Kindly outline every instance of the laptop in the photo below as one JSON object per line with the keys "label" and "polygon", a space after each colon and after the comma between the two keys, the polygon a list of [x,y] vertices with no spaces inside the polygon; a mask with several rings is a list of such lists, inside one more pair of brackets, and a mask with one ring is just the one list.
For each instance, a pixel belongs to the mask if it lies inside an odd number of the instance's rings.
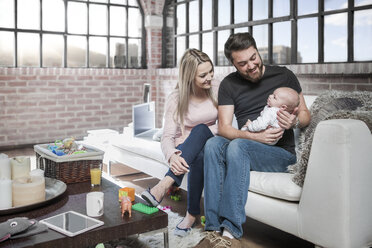
{"label": "laptop", "polygon": [[147,138],[151,138],[152,140],[153,135],[159,130],[155,128],[155,102],[150,102],[141,104],[135,105],[133,105],[132,109],[133,131],[134,137]]}

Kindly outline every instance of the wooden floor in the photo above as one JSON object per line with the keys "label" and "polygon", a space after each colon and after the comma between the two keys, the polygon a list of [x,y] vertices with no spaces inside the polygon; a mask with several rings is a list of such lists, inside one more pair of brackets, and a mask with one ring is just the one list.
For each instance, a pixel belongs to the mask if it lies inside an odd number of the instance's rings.
{"label": "wooden floor", "polygon": [[[242,247],[259,248],[307,248],[314,247],[314,245],[287,233],[249,218],[248,217],[246,222],[243,226],[244,231],[244,235],[242,239]],[[126,186],[135,188],[137,194],[138,194],[147,188],[153,186],[159,181],[143,173],[134,170],[124,165],[118,164],[114,164],[112,167],[112,173],[115,179],[121,184]],[[181,193],[181,201],[177,202],[170,199],[170,197],[165,197],[162,203],[163,206],[171,206],[172,211],[179,213],[180,215],[184,215],[186,211],[186,192],[182,190]],[[35,154],[33,148],[24,148],[22,149],[4,151],[0,151],[0,153],[6,153],[9,157],[20,156],[30,156],[32,167],[35,168]],[[199,221],[197,227],[202,227]],[[202,207],[203,212],[203,203],[201,203]]]}

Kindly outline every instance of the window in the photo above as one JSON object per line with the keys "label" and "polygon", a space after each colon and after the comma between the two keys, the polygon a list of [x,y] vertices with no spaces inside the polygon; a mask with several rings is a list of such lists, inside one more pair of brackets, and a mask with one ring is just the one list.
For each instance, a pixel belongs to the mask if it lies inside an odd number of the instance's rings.
{"label": "window", "polygon": [[176,21],[173,36],[176,45],[173,65],[176,65],[186,48],[196,47],[207,53],[217,66],[225,66],[230,65],[224,55],[224,44],[231,33],[244,32],[251,32],[256,41],[258,49],[264,62],[270,64],[332,63],[345,62],[351,63],[356,62],[372,62],[372,47],[369,43],[372,38],[372,2],[368,0],[322,0],[316,1],[300,0],[172,0],[169,6]]}
{"label": "window", "polygon": [[0,0],[0,66],[11,67],[77,67],[116,68],[141,68],[145,65],[143,49],[143,15],[137,0],[24,0]]}

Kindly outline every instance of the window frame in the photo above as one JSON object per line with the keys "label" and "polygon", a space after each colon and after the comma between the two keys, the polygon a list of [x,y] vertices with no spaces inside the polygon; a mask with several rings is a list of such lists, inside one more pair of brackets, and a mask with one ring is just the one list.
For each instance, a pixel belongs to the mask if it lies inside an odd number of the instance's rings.
{"label": "window frame", "polygon": [[[186,43],[186,48],[189,48],[189,35],[199,35],[199,48],[203,49],[202,33],[213,32],[213,48],[214,62],[216,66],[222,66],[218,64],[218,48],[217,44],[219,31],[228,30],[233,33],[235,28],[248,28],[248,32],[252,33],[253,26],[267,24],[268,26],[268,64],[273,64],[273,24],[288,21],[291,23],[291,43],[290,52],[291,50],[290,64],[316,64],[339,63],[357,63],[372,62],[372,60],[364,61],[354,61],[354,15],[355,11],[372,9],[372,4],[359,6],[354,6],[354,0],[347,0],[348,7],[339,9],[324,11],[324,4],[325,0],[318,0],[318,11],[310,14],[298,15],[297,8],[298,0],[289,0],[289,16],[273,17],[273,0],[268,0],[268,18],[260,20],[253,20],[253,0],[248,0],[248,21],[234,24],[234,0],[230,0],[230,25],[218,26],[218,0],[212,0],[212,28],[208,30],[202,30],[202,12],[203,0],[172,0],[168,2],[173,9],[173,21],[174,26],[173,37],[174,47],[173,64],[177,65],[177,38],[185,35]],[[347,13],[347,60],[340,62],[324,62],[324,18],[327,16],[340,13]],[[297,24],[298,20],[313,17],[318,18],[318,60],[314,62],[299,63],[297,59],[298,45],[298,31]],[[195,1],[199,1],[199,30],[196,32],[189,33],[189,24],[188,20],[189,16],[189,3]],[[177,6],[181,4],[185,4],[186,12],[186,32],[182,34],[176,34]]]}
{"label": "window frame", "polygon": [[[46,34],[62,35],[64,41],[63,62],[61,67],[55,67],[58,68],[99,68],[122,69],[142,69],[146,68],[146,58],[145,39],[146,35],[145,26],[144,12],[138,0],[136,0],[137,6],[126,4],[111,3],[95,2],[88,0],[62,0],[64,4],[65,27],[63,32],[59,31],[55,31],[43,30],[42,22],[43,4],[42,4],[44,0],[40,0],[40,7],[39,11],[40,19],[40,29],[26,29],[18,28],[17,17],[18,19],[18,0],[14,0],[14,28],[8,28],[0,27],[0,31],[14,32],[14,61],[13,66],[0,66],[1,67],[29,67],[27,66],[19,66],[18,55],[18,33],[30,33],[39,34],[40,41],[39,46],[39,66],[31,66],[38,68],[49,68],[49,66],[43,66],[43,35]],[[68,3],[70,2],[82,3],[87,4],[87,34],[68,33]],[[68,67],[67,64],[68,57],[67,56],[67,36],[84,36],[86,40],[86,65],[82,67]],[[96,5],[104,5],[107,9],[107,34],[103,35],[89,34],[89,8],[91,4]],[[107,45],[106,54],[106,66],[104,67],[90,66],[89,55],[89,37],[101,37],[106,38]],[[126,26],[127,34],[123,36],[115,35],[110,35],[110,6],[123,7],[126,9]],[[112,65],[110,57],[110,38],[117,38],[124,39],[126,43],[125,49],[126,55],[126,63],[125,67],[116,68]],[[129,36],[128,25],[129,27],[129,8],[139,9],[142,21],[141,32],[141,37],[133,37]],[[128,42],[131,38],[133,40],[135,39],[140,40],[141,48],[141,65],[138,67],[129,67]]]}

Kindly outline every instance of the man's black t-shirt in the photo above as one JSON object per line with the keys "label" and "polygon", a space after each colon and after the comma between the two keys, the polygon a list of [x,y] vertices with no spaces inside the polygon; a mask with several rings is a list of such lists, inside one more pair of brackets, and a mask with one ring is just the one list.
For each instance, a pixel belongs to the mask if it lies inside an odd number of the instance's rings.
{"label": "man's black t-shirt", "polygon": [[[234,105],[234,113],[237,119],[239,130],[249,118],[251,121],[255,120],[266,105],[268,96],[274,92],[274,90],[280,87],[288,87],[293,89],[300,93],[302,90],[297,78],[291,71],[284,67],[265,65],[265,71],[263,77],[257,82],[251,82],[243,78],[238,72],[234,72],[225,77],[221,83],[219,88],[218,99],[218,105]],[[295,147],[293,130],[289,129],[284,132],[283,137],[275,145],[281,147],[294,154],[295,154]]]}

